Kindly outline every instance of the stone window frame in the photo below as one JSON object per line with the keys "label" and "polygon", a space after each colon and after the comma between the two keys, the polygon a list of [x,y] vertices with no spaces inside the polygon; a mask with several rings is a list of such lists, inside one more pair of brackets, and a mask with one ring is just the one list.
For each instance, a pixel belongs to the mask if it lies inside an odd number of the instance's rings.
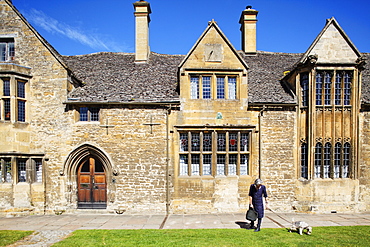
{"label": "stone window frame", "polygon": [[[252,134],[252,130],[248,129],[240,129],[236,130],[232,129],[182,129],[178,131],[178,137],[179,149],[178,153],[179,161],[178,174],[183,177],[200,176],[246,176],[250,174],[251,140]],[[206,142],[210,142],[211,149],[205,148]],[[237,139],[231,139],[230,136],[236,134]],[[206,135],[211,137],[211,140],[205,139]],[[224,148],[220,149],[221,141]],[[231,148],[231,146],[236,146],[236,149]],[[208,159],[208,163],[204,161]],[[212,164],[208,164],[210,160]],[[222,136],[225,138],[218,138]],[[243,146],[242,142],[245,142]],[[230,144],[232,141],[233,145]],[[194,136],[199,138],[194,138]]]}
{"label": "stone window frame", "polygon": [[[27,103],[29,82],[27,79],[17,76],[11,75],[5,75],[0,77],[0,110],[1,108],[0,116],[0,120],[3,121],[17,122],[24,123],[28,121],[27,113],[28,111],[28,107]],[[21,84],[23,86],[20,88]]]}
{"label": "stone window frame", "polygon": [[9,183],[13,184],[22,183],[30,183],[28,184],[37,183],[42,183],[44,179],[44,169],[43,171],[44,163],[44,158],[39,155],[30,157],[27,155],[14,156],[4,155],[0,155],[0,183]]}
{"label": "stone window frame", "polygon": [[[190,95],[190,99],[196,99],[211,100],[209,99],[218,100],[239,100],[239,87],[240,83],[239,74],[235,74],[227,73],[229,74],[217,73],[191,73],[189,75]],[[203,85],[203,78],[207,78],[207,84]],[[210,85],[208,87],[208,80]]]}
{"label": "stone window frame", "polygon": [[6,62],[13,61],[15,57],[15,45],[14,38],[0,38],[0,62]]}

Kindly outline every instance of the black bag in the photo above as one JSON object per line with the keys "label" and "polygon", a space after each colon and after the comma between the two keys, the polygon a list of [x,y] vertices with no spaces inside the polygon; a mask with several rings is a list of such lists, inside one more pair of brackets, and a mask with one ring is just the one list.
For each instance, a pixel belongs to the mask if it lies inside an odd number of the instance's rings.
{"label": "black bag", "polygon": [[246,214],[246,219],[250,221],[256,221],[258,217],[258,214],[253,208],[249,208]]}

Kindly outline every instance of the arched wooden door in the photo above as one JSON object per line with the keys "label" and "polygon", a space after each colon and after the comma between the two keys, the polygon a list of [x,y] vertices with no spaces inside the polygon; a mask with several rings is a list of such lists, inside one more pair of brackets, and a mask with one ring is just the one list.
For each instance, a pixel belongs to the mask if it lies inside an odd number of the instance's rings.
{"label": "arched wooden door", "polygon": [[86,159],[79,165],[77,173],[78,181],[78,208],[85,209],[105,209],[107,205],[107,195],[106,190],[107,186],[106,181],[106,176],[104,168],[102,164],[99,160],[94,158],[90,156]]}

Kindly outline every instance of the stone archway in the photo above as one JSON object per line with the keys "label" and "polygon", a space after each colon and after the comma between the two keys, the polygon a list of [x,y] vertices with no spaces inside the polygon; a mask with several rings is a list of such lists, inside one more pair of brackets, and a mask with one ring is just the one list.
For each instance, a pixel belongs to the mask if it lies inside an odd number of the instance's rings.
{"label": "stone archway", "polygon": [[[71,152],[68,156],[64,164],[63,170],[59,173],[63,176],[66,176],[66,182],[67,186],[66,197],[67,202],[74,208],[106,208],[109,204],[114,202],[115,198],[115,185],[113,177],[117,175],[117,171],[114,167],[109,157],[100,149],[90,144],[83,144]],[[93,198],[95,193],[105,193],[100,196],[99,202]],[[87,192],[82,192],[81,185],[89,188],[91,190]],[[81,173],[82,166],[89,167],[88,172],[83,172]],[[99,172],[94,171],[97,164],[99,167]],[[92,193],[91,194],[91,198],[86,197],[87,193]],[[95,203],[86,204],[89,200]],[[93,190],[99,186],[100,190]],[[83,173],[83,178],[81,179],[81,174]],[[81,193],[86,193],[84,197]],[[81,180],[85,179],[85,183]],[[95,180],[99,178],[99,182]],[[102,186],[105,189],[101,190]],[[103,182],[100,180],[104,178]],[[104,203],[102,200],[104,197]]]}

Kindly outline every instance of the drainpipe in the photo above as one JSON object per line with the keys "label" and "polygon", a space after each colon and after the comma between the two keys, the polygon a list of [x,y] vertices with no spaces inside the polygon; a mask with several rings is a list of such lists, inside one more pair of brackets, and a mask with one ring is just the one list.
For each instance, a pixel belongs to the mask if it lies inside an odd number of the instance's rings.
{"label": "drainpipe", "polygon": [[169,181],[170,183],[169,172],[169,132],[169,116],[171,109],[172,106],[170,105],[168,109],[166,111],[166,212],[167,216],[169,214],[170,200]]}
{"label": "drainpipe", "polygon": [[262,168],[261,170],[262,162],[262,141],[261,124],[261,119],[263,115],[265,108],[266,108],[264,104],[263,107],[259,113],[258,117],[259,135],[259,163],[258,176],[261,180],[262,178]]}

